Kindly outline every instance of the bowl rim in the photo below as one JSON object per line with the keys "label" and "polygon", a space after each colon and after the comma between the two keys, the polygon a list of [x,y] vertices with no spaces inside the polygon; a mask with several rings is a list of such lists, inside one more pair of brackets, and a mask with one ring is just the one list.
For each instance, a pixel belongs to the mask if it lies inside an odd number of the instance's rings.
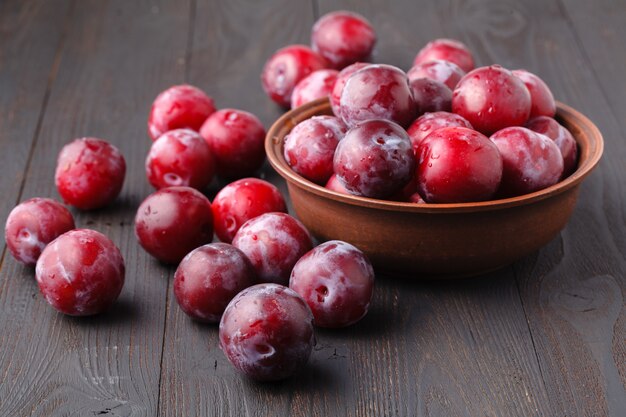
{"label": "bowl rim", "polygon": [[569,106],[557,101],[557,113],[555,117],[558,121],[565,120],[570,125],[587,131],[586,135],[573,134],[579,148],[578,165],[576,171],[563,180],[547,188],[528,194],[503,199],[464,203],[418,203],[391,201],[338,193],[308,180],[291,170],[283,156],[283,138],[299,123],[315,115],[329,114],[331,108],[328,98],[323,98],[305,104],[284,114],[276,120],[267,132],[265,143],[266,154],[271,165],[286,181],[319,196],[335,201],[352,205],[389,211],[396,211],[414,213],[452,213],[496,210],[526,205],[558,195],[580,184],[599,163],[604,149],[604,141],[601,133],[595,124],[580,112]]}

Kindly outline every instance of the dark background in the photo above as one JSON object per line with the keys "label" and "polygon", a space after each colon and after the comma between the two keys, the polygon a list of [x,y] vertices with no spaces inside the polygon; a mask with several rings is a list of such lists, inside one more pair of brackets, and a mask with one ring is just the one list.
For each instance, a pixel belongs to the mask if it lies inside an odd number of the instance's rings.
{"label": "dark background", "polygon": [[[3,248],[0,275],[0,416],[195,416],[619,416],[626,415],[626,315],[623,298],[626,285],[626,78],[626,1],[557,0],[300,1],[290,0],[159,1],[155,0],[1,0],[0,9],[0,213],[3,221],[15,203],[34,196],[58,197],[53,180],[56,156],[62,145],[78,136],[104,137],[122,149],[129,167],[123,193],[113,207],[93,212],[74,212],[78,226],[103,231],[119,245],[127,261],[127,282],[119,300],[108,313],[93,318],[68,318],[50,308],[38,293],[33,270],[16,263]],[[578,206],[567,228],[545,248],[504,270],[472,280],[442,283],[379,275],[371,312],[361,323],[344,330],[318,332],[318,342],[308,367],[293,379],[277,384],[256,384],[237,374],[217,347],[217,327],[195,324],[182,313],[171,294],[173,269],[163,267],[138,247],[131,225],[139,202],[151,192],[142,167],[151,142],[146,133],[147,112],[157,93],[173,84],[187,82],[206,90],[220,108],[233,107],[255,112],[268,127],[281,113],[262,92],[259,77],[263,63],[278,48],[291,43],[308,43],[312,24],[322,13],[343,8],[360,12],[372,21],[380,38],[373,59],[408,69],[417,51],[430,39],[443,36],[458,38],[471,47],[479,65],[498,63],[511,68],[526,68],[542,77],[560,100],[585,113],[603,131],[606,148],[600,166],[582,187]],[[266,166],[262,174],[285,190],[283,182]]]}

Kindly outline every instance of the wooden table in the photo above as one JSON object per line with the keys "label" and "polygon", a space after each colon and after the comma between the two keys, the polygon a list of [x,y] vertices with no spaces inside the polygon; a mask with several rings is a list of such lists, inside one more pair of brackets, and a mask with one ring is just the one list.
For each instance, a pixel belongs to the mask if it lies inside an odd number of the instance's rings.
{"label": "wooden table", "polygon": [[[91,135],[108,139],[122,149],[129,166],[123,194],[112,207],[92,212],[73,211],[78,225],[102,231],[118,243],[126,259],[127,282],[119,300],[108,313],[92,318],[69,318],[52,310],[38,293],[33,269],[20,266],[3,249],[0,276],[0,416],[12,416],[391,416],[626,416],[626,151],[626,3],[622,1],[557,0],[341,1],[318,0],[209,1],[197,0],[5,0],[0,3],[0,211],[3,220],[17,202],[36,196],[57,197],[53,179],[56,155],[63,144],[76,137]],[[147,111],[157,93],[172,84],[186,82],[198,85],[214,97],[219,107],[236,107],[256,113],[268,127],[281,113],[264,95],[258,78],[264,61],[274,50],[291,43],[308,43],[311,25],[319,15],[339,7],[359,11],[372,21],[380,37],[374,60],[408,69],[417,50],[432,38],[446,36],[460,39],[472,47],[479,65],[498,63],[511,68],[524,67],[542,76],[558,99],[582,111],[598,125],[606,141],[605,155],[598,169],[583,185],[578,206],[567,228],[545,248],[504,270],[473,280],[440,283],[379,275],[372,307],[364,321],[346,330],[319,330],[310,365],[298,377],[276,384],[253,383],[235,372],[217,346],[217,327],[194,323],[183,314],[171,293],[173,269],[163,267],[140,248],[133,234],[133,218],[139,202],[151,192],[142,167],[150,144],[146,131]],[[267,165],[261,174],[284,189],[284,184]]]}

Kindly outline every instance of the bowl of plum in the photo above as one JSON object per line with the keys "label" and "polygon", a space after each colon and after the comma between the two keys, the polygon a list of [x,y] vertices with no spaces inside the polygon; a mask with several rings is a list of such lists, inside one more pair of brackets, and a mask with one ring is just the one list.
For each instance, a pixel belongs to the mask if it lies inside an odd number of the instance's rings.
{"label": "bowl of plum", "polygon": [[329,97],[309,102],[286,113],[276,121],[268,132],[265,145],[269,163],[285,179],[296,215],[317,239],[346,241],[361,249],[378,269],[419,278],[452,278],[474,276],[502,268],[536,251],[553,239],[566,225],[575,207],[581,183],[599,162],[603,151],[603,136],[589,119],[575,109],[554,100],[550,92],[544,101],[541,88],[549,92],[542,81],[527,71],[510,71],[496,65],[477,68],[453,80],[451,89],[442,87],[419,68],[408,73],[390,65],[358,63],[341,70]]}

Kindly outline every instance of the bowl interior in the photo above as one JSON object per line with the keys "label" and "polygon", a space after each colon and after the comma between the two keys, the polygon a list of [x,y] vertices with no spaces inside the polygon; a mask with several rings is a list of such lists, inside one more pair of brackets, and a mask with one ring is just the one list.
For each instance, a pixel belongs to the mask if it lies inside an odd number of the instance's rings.
{"label": "bowl interior", "polygon": [[572,133],[578,145],[579,155],[578,167],[574,173],[558,183],[542,190],[525,195],[503,199],[480,202],[445,204],[421,204],[374,199],[338,193],[311,182],[291,170],[283,156],[283,145],[285,136],[299,123],[313,116],[333,114],[328,99],[319,99],[287,112],[276,121],[268,132],[265,144],[269,162],[280,175],[288,181],[311,192],[327,198],[359,206],[377,208],[383,210],[434,213],[467,212],[504,209],[508,207],[529,204],[547,198],[575,187],[596,167],[601,157],[604,145],[602,135],[596,126],[584,115],[563,103],[557,102],[557,113],[555,118]]}

